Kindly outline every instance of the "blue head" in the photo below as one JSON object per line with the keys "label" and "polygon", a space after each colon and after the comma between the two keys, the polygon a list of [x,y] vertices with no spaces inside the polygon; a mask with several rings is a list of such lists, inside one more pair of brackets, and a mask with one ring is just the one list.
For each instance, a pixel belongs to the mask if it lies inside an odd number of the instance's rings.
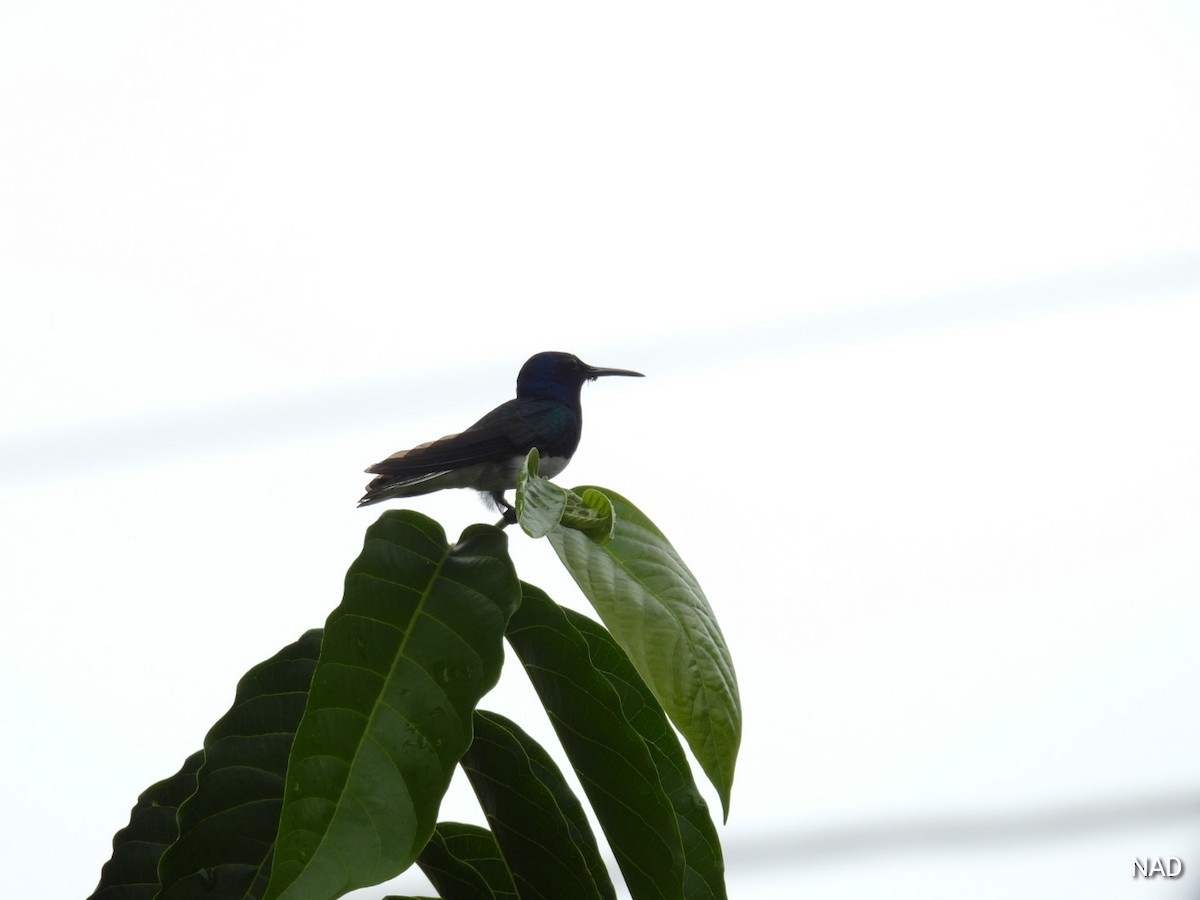
{"label": "blue head", "polygon": [[595,367],[587,364],[571,353],[549,351],[535,354],[522,367],[517,378],[517,398],[546,399],[566,403],[578,404],[581,386],[585,381],[608,375],[617,375],[642,377],[642,373],[623,369]]}

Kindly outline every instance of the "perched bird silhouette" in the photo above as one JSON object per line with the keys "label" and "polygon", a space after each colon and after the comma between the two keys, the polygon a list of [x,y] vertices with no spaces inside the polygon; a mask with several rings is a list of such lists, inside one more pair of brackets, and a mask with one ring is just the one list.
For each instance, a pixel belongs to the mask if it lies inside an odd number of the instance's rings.
{"label": "perched bird silhouette", "polygon": [[471,488],[486,495],[509,523],[517,521],[514,507],[504,498],[504,492],[515,487],[517,474],[531,448],[539,449],[541,475],[552,478],[567,466],[578,445],[582,430],[581,391],[583,382],[610,375],[642,377],[642,373],[624,369],[592,367],[570,353],[552,351],[535,354],[522,367],[517,378],[515,398],[498,406],[466,430],[394,454],[365,470],[374,476],[359,503],[360,507],[393,498],[421,495],[449,488]]}

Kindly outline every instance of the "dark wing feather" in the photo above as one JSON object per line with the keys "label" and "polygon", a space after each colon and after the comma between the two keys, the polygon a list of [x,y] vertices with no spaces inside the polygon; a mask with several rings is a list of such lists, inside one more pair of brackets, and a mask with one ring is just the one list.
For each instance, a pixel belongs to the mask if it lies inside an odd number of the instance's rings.
{"label": "dark wing feather", "polygon": [[546,416],[554,414],[557,404],[512,400],[496,408],[466,430],[393,455],[367,468],[368,473],[384,476],[388,482],[397,482],[486,462],[498,460],[517,454],[523,454],[538,443],[540,436],[538,425],[546,423]]}

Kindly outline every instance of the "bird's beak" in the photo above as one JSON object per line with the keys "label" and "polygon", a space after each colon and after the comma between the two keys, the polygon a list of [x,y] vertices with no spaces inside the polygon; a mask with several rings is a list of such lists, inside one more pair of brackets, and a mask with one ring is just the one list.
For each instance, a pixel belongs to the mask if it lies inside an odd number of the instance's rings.
{"label": "bird's beak", "polygon": [[643,373],[625,369],[616,368],[596,367],[588,365],[586,368],[586,376],[590,381],[602,376],[623,376],[644,377]]}

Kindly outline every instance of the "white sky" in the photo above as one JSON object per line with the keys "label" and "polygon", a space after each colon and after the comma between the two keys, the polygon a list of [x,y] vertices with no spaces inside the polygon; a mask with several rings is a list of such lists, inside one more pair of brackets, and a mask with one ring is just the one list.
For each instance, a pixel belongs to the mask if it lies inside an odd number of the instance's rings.
{"label": "white sky", "polygon": [[[737,663],[747,724],[726,840],[731,896],[744,900],[791,897],[1180,897],[1192,879],[1150,885],[1130,879],[1132,856],[1177,856],[1200,868],[1200,728],[1191,712],[1200,671],[1200,352],[1200,6],[1151,0],[974,4],[200,4],[116,1],[0,4],[0,587],[9,639],[0,663],[9,714],[0,777],[10,827],[0,857],[13,896],[85,897],[138,793],[197,748],[245,670],[326,617],[375,510],[355,510],[366,464],[403,447],[458,429],[510,395],[517,367],[533,351],[558,348],[650,376],[587,386],[584,445],[560,482],[607,484],[637,502],[671,538],[705,585]],[[563,602],[582,606],[547,546],[513,535],[518,570]],[[485,703],[554,741],[515,666]],[[464,491],[413,501],[451,533],[491,515]],[[446,817],[479,818],[460,784],[447,801]],[[392,892],[428,890],[410,873]]]}

